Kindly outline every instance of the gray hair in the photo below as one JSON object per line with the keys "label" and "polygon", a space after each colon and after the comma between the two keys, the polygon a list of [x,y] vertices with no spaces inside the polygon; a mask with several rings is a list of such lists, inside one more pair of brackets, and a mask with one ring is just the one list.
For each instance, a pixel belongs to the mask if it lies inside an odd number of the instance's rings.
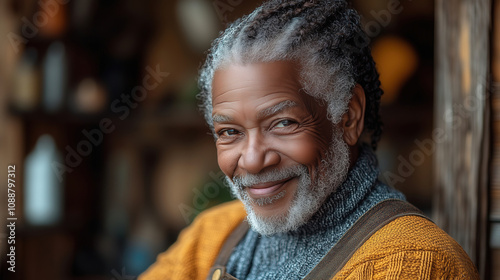
{"label": "gray hair", "polygon": [[367,99],[367,114],[372,114],[365,117],[365,125],[379,136],[381,131],[379,123],[378,106],[382,92],[379,86],[378,75],[368,46],[358,39],[367,38],[360,26],[358,13],[347,7],[346,1],[285,1],[273,0],[263,4],[252,13],[239,19],[228,27],[213,43],[206,60],[200,72],[199,83],[201,91],[198,96],[201,101],[201,108],[208,124],[213,132],[212,107],[212,82],[215,71],[231,64],[247,64],[259,62],[286,61],[296,61],[300,66],[299,75],[301,84],[305,92],[318,100],[327,104],[328,118],[336,125],[346,111],[353,87],[358,83],[364,88]]}

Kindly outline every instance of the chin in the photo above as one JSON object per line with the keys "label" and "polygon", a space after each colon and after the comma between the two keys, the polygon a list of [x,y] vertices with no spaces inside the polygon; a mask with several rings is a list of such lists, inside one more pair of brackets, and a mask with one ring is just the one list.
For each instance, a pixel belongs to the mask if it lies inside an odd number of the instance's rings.
{"label": "chin", "polygon": [[255,214],[263,219],[283,216],[287,216],[291,205],[291,201],[293,200],[293,195],[291,191],[284,190],[274,196],[265,199],[270,203],[260,203],[254,199],[250,199],[252,209]]}
{"label": "chin", "polygon": [[307,167],[303,166],[303,174],[297,178],[295,184],[270,197],[255,199],[251,197],[246,190],[239,189],[235,194],[235,186],[230,182],[233,192],[244,204],[247,214],[247,219],[252,229],[262,235],[267,236],[292,231],[296,229],[307,222],[312,215],[308,215],[309,211],[304,211],[305,201],[310,198],[303,193],[311,193],[311,180],[307,170]]}
{"label": "chin", "polygon": [[289,173],[295,174],[296,178],[293,187],[289,186],[280,191],[287,192],[280,198],[280,193],[274,194],[270,197],[253,199],[241,185],[236,184],[228,177],[226,177],[232,192],[238,199],[242,201],[246,209],[248,222],[252,229],[262,235],[271,235],[293,231],[306,224],[325,202],[328,197],[337,190],[347,176],[349,165],[349,152],[347,144],[341,139],[341,135],[334,135],[334,141],[328,154],[317,170],[310,174],[308,168],[304,165],[300,165],[293,167],[294,171]]}

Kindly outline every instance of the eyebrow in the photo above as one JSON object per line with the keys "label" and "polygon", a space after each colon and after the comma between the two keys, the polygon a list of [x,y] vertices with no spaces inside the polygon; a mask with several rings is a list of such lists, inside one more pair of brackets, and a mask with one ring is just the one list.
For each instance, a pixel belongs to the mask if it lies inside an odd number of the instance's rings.
{"label": "eyebrow", "polygon": [[[262,119],[270,116],[275,115],[289,108],[294,107],[299,105],[295,102],[290,100],[285,100],[262,110],[257,113],[257,118]],[[215,123],[225,123],[233,121],[233,118],[229,116],[224,115],[214,114],[212,117],[212,121]]]}
{"label": "eyebrow", "polygon": [[257,113],[259,114],[257,115],[259,119],[265,118],[270,116],[275,115],[289,108],[293,107],[298,106],[296,102],[290,100],[286,100],[264,109]]}
{"label": "eyebrow", "polygon": [[215,115],[212,116],[212,119],[214,123],[225,123],[233,121],[233,118],[228,116],[215,114]]}

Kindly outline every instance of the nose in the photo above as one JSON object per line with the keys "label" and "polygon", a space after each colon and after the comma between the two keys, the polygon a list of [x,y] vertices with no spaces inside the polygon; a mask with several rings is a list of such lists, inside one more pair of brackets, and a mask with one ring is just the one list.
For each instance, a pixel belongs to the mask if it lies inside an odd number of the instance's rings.
{"label": "nose", "polygon": [[246,138],[246,142],[238,162],[238,166],[244,170],[248,173],[253,174],[257,174],[265,169],[279,164],[281,159],[279,154],[275,150],[270,149],[269,144],[265,140],[263,135],[259,131],[254,133],[249,133]]}

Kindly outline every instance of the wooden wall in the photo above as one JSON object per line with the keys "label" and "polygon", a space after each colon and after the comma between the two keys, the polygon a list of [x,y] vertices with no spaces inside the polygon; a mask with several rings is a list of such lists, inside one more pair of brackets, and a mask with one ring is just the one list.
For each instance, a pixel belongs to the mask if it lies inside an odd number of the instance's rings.
{"label": "wooden wall", "polygon": [[489,96],[490,52],[490,27],[492,2],[488,0],[436,0],[436,73],[435,118],[436,151],[434,156],[435,164],[435,174],[434,219],[436,223],[458,241],[478,267],[484,280],[488,241],[487,237],[488,215],[488,175],[490,136],[490,100]]}

